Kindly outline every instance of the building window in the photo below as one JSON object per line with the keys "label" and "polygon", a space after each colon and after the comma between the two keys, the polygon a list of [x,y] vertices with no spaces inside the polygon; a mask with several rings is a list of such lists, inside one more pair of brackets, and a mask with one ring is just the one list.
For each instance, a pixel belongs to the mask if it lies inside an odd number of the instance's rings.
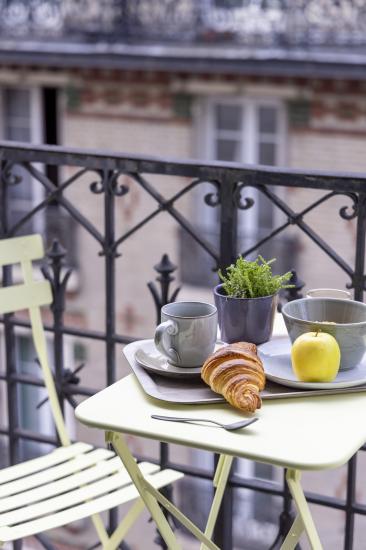
{"label": "building window", "polygon": [[[37,433],[53,437],[55,436],[55,429],[52,415],[49,403],[46,401],[38,411],[37,407],[47,396],[47,392],[45,388],[40,387],[27,384],[18,384],[19,423],[22,428]],[[16,361],[18,372],[27,375],[42,378],[42,372],[39,366],[35,361],[36,354],[31,337],[27,335],[17,335],[16,340]],[[33,441],[22,439],[20,445],[20,459],[24,460],[35,457],[50,451],[53,448],[47,444],[42,444]]]}
{"label": "building window", "polygon": [[[207,147],[205,153],[206,158],[217,160],[247,164],[254,164],[277,165],[283,161],[284,151],[285,119],[284,109],[280,103],[267,101],[249,100],[209,101],[206,108],[206,133]],[[268,199],[253,189],[248,188],[242,195],[254,199],[257,207],[238,212],[238,249],[241,253],[248,249],[273,226],[273,208]],[[217,224],[218,209],[215,213],[210,207],[205,207],[206,213],[204,220],[207,230],[213,233]]]}
{"label": "building window", "polygon": [[[285,163],[286,113],[285,107],[280,101],[243,98],[227,98],[222,99],[210,99],[198,102],[196,119],[197,147],[197,156],[204,159],[251,164],[277,165]],[[276,220],[273,206],[267,198],[255,189],[248,188],[243,190],[242,196],[255,200],[255,206],[247,210],[238,210],[238,252],[243,253],[271,231]],[[182,234],[181,243],[181,254],[185,258],[192,256],[192,262],[183,262],[183,280],[187,283],[211,286],[217,282],[217,276],[213,271],[214,263],[210,256],[199,248],[190,237]],[[214,191],[212,185],[208,183],[200,186],[192,202],[193,217],[197,229],[204,238],[218,249],[219,231],[220,207],[208,207],[203,200],[206,194]],[[294,267],[286,264],[286,258],[282,250],[289,245],[283,237],[264,246],[258,251],[264,256],[276,256],[279,260],[276,266],[279,270]],[[259,253],[256,249],[250,257],[254,257]],[[200,261],[194,260],[198,253]]]}
{"label": "building window", "polygon": [[[41,90],[37,88],[7,88],[0,89],[0,134],[2,139],[21,142],[43,143]],[[10,209],[9,221],[12,227],[28,212],[43,198],[43,190],[40,184],[34,181],[26,170],[20,167],[15,167],[13,172],[21,177],[21,183],[9,187]],[[41,212],[25,223],[17,233],[20,235],[44,231],[45,223],[44,212]]]}
{"label": "building window", "polygon": [[[58,90],[54,88],[20,87],[5,87],[0,90],[0,139],[20,142],[57,145],[59,141],[59,109]],[[15,235],[23,235],[35,233],[40,233],[46,236],[46,248],[50,245],[56,237],[68,252],[66,260],[71,267],[77,267],[77,248],[75,236],[75,221],[54,201],[20,226]],[[9,224],[12,228],[29,212],[44,199],[45,190],[41,183],[34,179],[23,167],[15,166],[12,171],[21,178],[20,183],[9,186]],[[58,185],[59,181],[59,171],[57,166],[37,166],[53,184]]]}
{"label": "building window", "polygon": [[[49,402],[47,390],[43,387],[29,384],[18,384],[18,411],[19,425],[22,429],[53,438],[57,437],[53,416]],[[31,335],[24,332],[16,334],[15,341],[15,359],[18,373],[43,380],[43,373],[35,358],[37,357]],[[25,439],[20,439],[20,459],[25,460],[36,457],[51,451],[54,447],[46,443],[41,443]],[[64,355],[65,365],[73,371],[79,363],[79,353],[83,346],[72,338],[64,338]],[[64,415],[70,437],[76,438],[76,428],[74,412],[70,405],[65,401],[64,406]],[[50,368],[54,370],[52,361],[54,351],[52,338],[47,337],[47,349]],[[0,389],[0,402],[4,402],[5,398]],[[3,345],[3,337],[0,341]],[[37,406],[42,403],[41,407]]]}

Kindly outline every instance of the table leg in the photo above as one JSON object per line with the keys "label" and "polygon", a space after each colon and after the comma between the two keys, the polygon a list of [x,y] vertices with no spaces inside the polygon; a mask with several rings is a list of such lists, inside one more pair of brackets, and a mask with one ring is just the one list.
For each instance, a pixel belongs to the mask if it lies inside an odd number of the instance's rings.
{"label": "table leg", "polygon": [[115,451],[120,458],[129,474],[135,486],[156,524],[160,532],[162,537],[170,550],[181,550],[181,546],[178,541],[160,507],[159,503],[167,509],[169,513],[175,517],[197,538],[206,545],[209,550],[220,550],[202,531],[165,497],[146,480],[139,469],[122,435],[115,432],[106,432],[106,440],[112,444]]}
{"label": "table leg", "polygon": [[[208,538],[212,538],[213,532],[222,501],[228,478],[233,460],[233,457],[225,455],[220,455],[217,465],[213,482],[213,484],[216,489],[206,525],[205,534]],[[202,544],[199,550],[205,550],[206,546]]]}
{"label": "table leg", "polygon": [[322,546],[307,502],[300,482],[301,476],[301,472],[297,470],[288,469],[286,479],[292,496],[297,508],[297,515],[293,524],[281,547],[281,550],[293,550],[295,547],[304,531],[306,532],[310,545],[312,550],[322,550]]}

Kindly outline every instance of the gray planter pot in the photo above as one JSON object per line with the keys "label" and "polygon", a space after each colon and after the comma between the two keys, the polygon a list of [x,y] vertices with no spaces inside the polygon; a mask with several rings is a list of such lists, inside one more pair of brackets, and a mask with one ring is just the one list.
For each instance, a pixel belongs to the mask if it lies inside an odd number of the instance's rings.
{"label": "gray planter pot", "polygon": [[222,283],[214,288],[214,296],[215,302],[218,312],[218,321],[221,333],[221,338],[224,342],[229,343],[244,341],[259,344],[266,342],[271,338],[273,327],[274,317],[277,305],[277,294],[258,298],[237,298],[226,296]]}

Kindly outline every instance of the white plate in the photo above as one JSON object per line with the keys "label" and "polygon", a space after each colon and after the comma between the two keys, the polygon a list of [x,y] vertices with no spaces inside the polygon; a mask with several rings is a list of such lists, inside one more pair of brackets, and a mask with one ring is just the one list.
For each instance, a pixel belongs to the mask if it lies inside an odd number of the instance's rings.
{"label": "white plate", "polygon": [[[138,364],[146,370],[155,374],[172,378],[200,378],[201,367],[196,367],[192,368],[186,367],[177,367],[170,364],[165,356],[162,355],[156,348],[153,340],[145,340],[139,349],[135,353],[134,357]],[[222,342],[215,345],[215,350],[224,345]]]}
{"label": "white plate", "polygon": [[358,386],[366,383],[366,357],[364,357],[360,364],[352,369],[344,371],[340,371],[335,379],[331,382],[318,382],[314,383],[298,381],[292,369],[290,351],[291,353],[291,343],[288,337],[278,337],[258,347],[259,355],[263,363],[265,372],[268,379],[282,385],[290,387],[308,389],[323,389],[348,388]]}

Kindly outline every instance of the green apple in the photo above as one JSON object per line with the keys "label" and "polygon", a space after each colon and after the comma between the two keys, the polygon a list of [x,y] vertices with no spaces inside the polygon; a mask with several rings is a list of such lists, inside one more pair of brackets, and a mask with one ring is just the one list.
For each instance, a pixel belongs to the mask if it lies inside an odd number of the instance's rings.
{"label": "green apple", "polygon": [[340,364],[340,349],[336,339],[331,335],[327,333],[318,331],[305,333],[299,336],[293,344],[291,352],[292,366],[294,372],[298,379],[305,382],[331,382],[337,375]]}

